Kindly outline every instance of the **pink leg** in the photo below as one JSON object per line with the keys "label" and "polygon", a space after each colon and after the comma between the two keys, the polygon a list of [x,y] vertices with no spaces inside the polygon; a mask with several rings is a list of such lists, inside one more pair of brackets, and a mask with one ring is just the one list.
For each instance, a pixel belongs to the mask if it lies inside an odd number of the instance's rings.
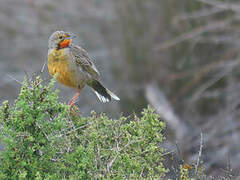
{"label": "pink leg", "polygon": [[75,102],[77,98],[80,94],[81,90],[78,90],[78,91],[69,102],[68,105],[71,107]]}

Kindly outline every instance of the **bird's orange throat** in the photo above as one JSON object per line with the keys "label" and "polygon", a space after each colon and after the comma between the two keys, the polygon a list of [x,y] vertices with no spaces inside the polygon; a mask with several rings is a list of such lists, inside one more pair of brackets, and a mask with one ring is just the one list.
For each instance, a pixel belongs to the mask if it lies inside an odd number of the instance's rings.
{"label": "bird's orange throat", "polygon": [[59,45],[60,50],[61,49],[64,48],[69,47],[70,43],[71,43],[71,39],[67,39],[63,40]]}

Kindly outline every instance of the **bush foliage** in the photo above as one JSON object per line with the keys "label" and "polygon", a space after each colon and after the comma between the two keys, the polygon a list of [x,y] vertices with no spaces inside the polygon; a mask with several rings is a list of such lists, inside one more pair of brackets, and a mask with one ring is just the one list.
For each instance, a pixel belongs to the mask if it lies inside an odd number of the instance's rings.
{"label": "bush foliage", "polygon": [[80,117],[70,113],[70,109],[66,104],[58,102],[58,92],[54,88],[55,77],[47,86],[43,85],[42,80],[38,77],[31,82],[25,80],[18,98],[11,107],[6,100],[0,108],[0,137],[5,146],[4,151],[0,152],[0,179],[139,179],[160,178],[164,176],[167,171],[162,164],[163,159],[162,155],[163,149],[159,147],[164,138],[162,132],[165,125],[154,112],[151,108],[144,109],[141,117],[134,116],[131,118],[122,117],[118,119],[111,119],[103,114],[98,115],[94,111],[90,117]]}

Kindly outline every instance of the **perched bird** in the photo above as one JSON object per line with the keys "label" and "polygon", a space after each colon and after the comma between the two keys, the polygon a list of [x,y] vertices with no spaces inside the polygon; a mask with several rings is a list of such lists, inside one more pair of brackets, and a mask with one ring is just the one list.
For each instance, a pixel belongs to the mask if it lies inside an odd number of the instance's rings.
{"label": "perched bird", "polygon": [[48,44],[48,69],[51,76],[52,76],[58,72],[57,81],[69,87],[77,89],[78,91],[74,96],[69,103],[70,107],[74,104],[76,99],[79,95],[81,90],[87,85],[91,87],[101,102],[107,102],[111,100],[111,99],[120,100],[116,95],[102,85],[99,81],[99,76],[100,76],[99,72],[91,60],[87,52],[82,47],[72,44],[72,40],[75,36],[71,33],[66,32],[62,31],[56,31],[50,36]]}

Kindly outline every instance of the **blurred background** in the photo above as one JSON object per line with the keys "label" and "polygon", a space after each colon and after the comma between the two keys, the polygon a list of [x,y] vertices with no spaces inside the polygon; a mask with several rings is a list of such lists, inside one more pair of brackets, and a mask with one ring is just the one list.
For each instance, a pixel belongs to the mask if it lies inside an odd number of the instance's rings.
{"label": "blurred background", "polygon": [[[224,175],[233,179],[239,174],[240,164],[240,79],[240,62],[239,58],[240,46],[240,3],[236,0],[125,0],[117,1],[105,0],[0,0],[0,102],[9,99],[12,103],[17,96],[21,86],[16,80],[22,82],[25,76],[29,77],[40,72],[47,57],[48,38],[55,30],[62,30],[75,33],[78,37],[74,42],[87,49],[91,57],[102,75],[102,82],[122,99],[119,103],[115,101],[105,104],[100,103],[92,91],[88,88],[84,88],[77,103],[83,115],[89,115],[92,110],[99,112],[106,112],[110,117],[117,118],[122,115],[131,116],[133,112],[137,114],[149,104],[153,106],[167,124],[165,148],[172,152],[166,155],[166,165],[170,169],[169,176],[177,169],[176,163],[194,163],[198,160],[200,145],[202,143],[202,154],[199,162],[209,177],[217,178]],[[56,87],[60,89],[60,101],[67,102],[76,91],[56,83]],[[47,66],[41,75],[49,80]]]}

